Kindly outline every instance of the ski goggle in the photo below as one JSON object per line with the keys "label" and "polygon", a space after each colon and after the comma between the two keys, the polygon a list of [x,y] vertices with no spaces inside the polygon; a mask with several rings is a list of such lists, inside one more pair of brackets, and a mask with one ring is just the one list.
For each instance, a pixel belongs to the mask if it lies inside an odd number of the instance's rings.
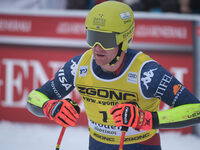
{"label": "ski goggle", "polygon": [[86,29],[88,30],[86,30],[87,34],[86,32],[87,41],[88,45],[92,48],[98,44],[105,50],[110,50],[116,47],[117,45],[117,41],[116,37],[117,33],[107,32],[101,32],[93,30]]}

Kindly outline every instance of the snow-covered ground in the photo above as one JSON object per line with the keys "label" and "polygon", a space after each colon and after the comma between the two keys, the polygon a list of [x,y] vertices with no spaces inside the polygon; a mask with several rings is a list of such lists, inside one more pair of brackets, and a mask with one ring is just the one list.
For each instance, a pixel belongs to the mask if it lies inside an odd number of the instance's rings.
{"label": "snow-covered ground", "polygon": [[[57,140],[61,130],[61,127],[55,126],[55,125],[33,124],[15,123],[2,121],[0,124],[0,150],[55,150]],[[163,150],[200,150],[200,138],[193,135],[183,135],[176,133],[170,132],[172,133],[161,133],[161,139]],[[88,132],[87,128],[83,127],[77,127],[71,128],[67,128],[61,145],[60,150],[88,150]]]}

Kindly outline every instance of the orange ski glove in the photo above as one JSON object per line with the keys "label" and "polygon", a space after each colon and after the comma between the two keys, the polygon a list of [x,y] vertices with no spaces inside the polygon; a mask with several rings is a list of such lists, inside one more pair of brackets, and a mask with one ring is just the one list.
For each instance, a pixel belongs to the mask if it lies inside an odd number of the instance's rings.
{"label": "orange ski glove", "polygon": [[[110,114],[113,115],[113,118],[117,127],[123,126],[124,127],[131,127],[136,129],[137,130],[146,130],[144,131],[151,130],[153,127],[153,120],[152,113],[148,111],[144,111],[137,106],[136,104],[127,103],[123,103],[115,106],[110,110]],[[158,115],[157,114],[153,115],[154,116]]]}
{"label": "orange ski glove", "polygon": [[65,99],[61,100],[50,100],[46,102],[43,106],[43,111],[46,116],[50,119],[54,121],[60,125],[64,127],[75,126],[77,124],[77,120],[79,119],[80,108],[79,107],[75,102],[70,99]]}

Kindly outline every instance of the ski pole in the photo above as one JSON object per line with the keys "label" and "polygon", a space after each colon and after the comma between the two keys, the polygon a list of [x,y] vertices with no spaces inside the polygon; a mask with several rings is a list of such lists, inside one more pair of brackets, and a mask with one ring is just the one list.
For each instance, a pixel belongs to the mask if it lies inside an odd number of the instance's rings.
{"label": "ski pole", "polygon": [[126,132],[128,131],[128,127],[126,127],[122,126],[121,131],[122,131],[121,136],[119,148],[119,150],[123,150],[123,146]]}
{"label": "ski pole", "polygon": [[59,150],[60,149],[60,145],[64,134],[65,133],[65,129],[67,128],[64,127],[63,126],[59,136],[56,147],[56,150]]}

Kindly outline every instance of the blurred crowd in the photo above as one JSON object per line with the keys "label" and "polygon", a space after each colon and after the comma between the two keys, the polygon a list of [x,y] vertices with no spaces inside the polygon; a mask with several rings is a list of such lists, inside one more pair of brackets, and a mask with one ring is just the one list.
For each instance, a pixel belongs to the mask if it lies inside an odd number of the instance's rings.
{"label": "blurred crowd", "polygon": [[[117,0],[115,1],[120,1],[125,3],[131,6],[131,8],[135,11],[139,11],[158,12],[166,12],[185,13],[191,13],[195,14],[200,13],[200,0]],[[67,4],[66,8],[69,9],[90,9],[95,5],[107,0],[67,0]]]}
{"label": "blurred crowd", "polygon": [[[77,9],[86,10],[90,9],[95,5],[108,0],[0,0],[0,12],[2,8],[3,9]],[[123,2],[129,5],[135,11],[160,12],[168,12],[183,13],[196,14],[200,14],[200,0],[115,0],[118,1]]]}

